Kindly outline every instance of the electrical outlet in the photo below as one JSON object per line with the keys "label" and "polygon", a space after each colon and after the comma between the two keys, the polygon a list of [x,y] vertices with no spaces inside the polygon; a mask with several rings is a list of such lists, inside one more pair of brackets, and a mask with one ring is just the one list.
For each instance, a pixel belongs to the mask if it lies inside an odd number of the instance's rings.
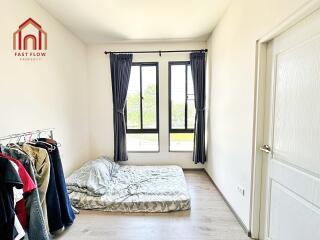
{"label": "electrical outlet", "polygon": [[244,188],[238,185],[237,188],[237,189],[242,196],[246,195],[245,194],[245,192]]}

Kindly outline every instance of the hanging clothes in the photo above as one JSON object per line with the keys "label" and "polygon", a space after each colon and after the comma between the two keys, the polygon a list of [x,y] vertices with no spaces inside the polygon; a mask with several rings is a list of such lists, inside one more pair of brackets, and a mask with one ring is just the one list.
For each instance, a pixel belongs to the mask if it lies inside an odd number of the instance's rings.
{"label": "hanging clothes", "polygon": [[75,218],[66,187],[64,175],[59,151],[57,142],[52,139],[43,138],[35,139],[30,142],[32,135],[28,142],[20,143],[10,143],[5,146],[0,144],[0,240],[47,240],[51,239],[50,233],[54,234],[66,228],[72,224]]}
{"label": "hanging clothes", "polygon": [[23,184],[19,176],[9,160],[3,157],[0,157],[0,233],[1,239],[8,240],[14,239],[18,234],[14,227],[14,222],[16,216],[14,206],[14,198],[13,187],[19,189],[23,189]]}
{"label": "hanging clothes", "polygon": [[70,226],[73,222],[75,218],[67,191],[65,181],[61,160],[60,155],[58,148],[57,143],[51,139],[39,138],[35,145],[35,146],[40,147],[47,150],[49,155],[50,163],[50,176],[48,189],[47,194],[48,219],[50,232],[55,232],[60,230],[64,227]]}
{"label": "hanging clothes", "polygon": [[[14,223],[14,227],[16,231],[17,235],[15,236],[15,240],[19,240],[23,238],[26,235],[24,230],[17,216],[15,216]],[[13,187],[14,199],[14,209],[15,207],[17,202],[18,202],[23,199],[23,189],[18,189],[15,187]],[[18,165],[13,162],[10,162],[16,171],[17,174],[19,174],[19,169]]]}
{"label": "hanging clothes", "polygon": [[44,149],[30,145],[31,144],[24,143],[21,147],[21,148],[26,154],[30,156],[32,161],[35,168],[36,174],[37,172],[36,178],[39,194],[40,201],[44,217],[47,224],[48,226],[47,213],[46,195],[49,183],[50,173],[50,161],[49,157],[48,152]]}
{"label": "hanging clothes", "polygon": [[[49,231],[43,215],[43,212],[41,207],[38,188],[36,188],[33,192],[28,195],[25,201],[26,206],[27,216],[29,220],[32,224],[29,224],[27,232],[25,239],[29,239],[31,240],[35,239],[44,240],[48,240],[50,239],[49,235]],[[29,156],[23,152],[15,148],[11,148],[7,146],[0,145],[0,151],[7,155],[12,157],[20,161],[23,165],[31,178],[32,178],[33,182],[36,182],[36,175],[35,168]]]}
{"label": "hanging clothes", "polygon": [[24,198],[17,202],[15,209],[16,214],[23,228],[26,229],[28,228],[28,223],[26,207],[25,200],[26,196],[33,191],[36,187],[35,183],[34,183],[29,175],[23,166],[18,160],[8,156],[1,153],[0,152],[0,157],[3,157],[14,163],[18,166],[18,172],[21,180],[23,184],[23,190]]}
{"label": "hanging clothes", "polygon": [[56,141],[52,139],[42,138],[40,138],[37,140],[46,142],[53,145],[53,150],[49,151],[49,153],[51,157],[55,175],[56,179],[57,189],[59,196],[61,210],[61,214],[63,221],[63,222],[66,227],[71,225],[74,221],[75,217],[72,207],[71,203],[66,186],[63,168],[59,150],[58,145]]}

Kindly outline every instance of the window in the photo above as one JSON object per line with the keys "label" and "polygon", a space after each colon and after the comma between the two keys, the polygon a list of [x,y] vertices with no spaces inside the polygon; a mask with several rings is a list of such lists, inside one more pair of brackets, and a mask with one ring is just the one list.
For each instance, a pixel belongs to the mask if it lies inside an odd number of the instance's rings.
{"label": "window", "polygon": [[131,70],[127,99],[127,103],[125,111],[127,128],[127,151],[144,151],[148,152],[159,151],[159,105],[158,101],[159,97],[158,90],[158,63],[133,63]]}
{"label": "window", "polygon": [[169,136],[169,147],[170,151],[192,151],[193,149],[194,126],[195,120],[195,115],[194,92],[193,82],[191,72],[190,62],[170,62],[169,65]]}

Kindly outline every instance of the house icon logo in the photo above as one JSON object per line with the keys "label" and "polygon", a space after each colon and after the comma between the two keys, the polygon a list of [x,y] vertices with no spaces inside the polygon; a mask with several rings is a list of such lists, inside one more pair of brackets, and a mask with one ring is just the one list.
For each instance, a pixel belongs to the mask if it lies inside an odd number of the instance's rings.
{"label": "house icon logo", "polygon": [[[42,57],[46,56],[46,52],[48,45],[48,36],[47,32],[43,29],[41,25],[31,18],[29,18],[21,24],[20,24],[17,30],[13,34],[13,48],[16,57],[20,57],[21,60],[35,60],[36,57],[38,61]],[[21,59],[22,56],[25,59]]]}

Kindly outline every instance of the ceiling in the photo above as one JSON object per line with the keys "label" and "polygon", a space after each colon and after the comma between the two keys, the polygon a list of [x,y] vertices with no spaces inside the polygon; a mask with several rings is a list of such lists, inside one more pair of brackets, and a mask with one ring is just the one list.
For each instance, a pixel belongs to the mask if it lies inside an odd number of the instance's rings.
{"label": "ceiling", "polygon": [[188,40],[206,40],[229,4],[230,0],[80,0],[36,0],[40,5],[86,43],[100,43],[130,41],[155,41]]}

